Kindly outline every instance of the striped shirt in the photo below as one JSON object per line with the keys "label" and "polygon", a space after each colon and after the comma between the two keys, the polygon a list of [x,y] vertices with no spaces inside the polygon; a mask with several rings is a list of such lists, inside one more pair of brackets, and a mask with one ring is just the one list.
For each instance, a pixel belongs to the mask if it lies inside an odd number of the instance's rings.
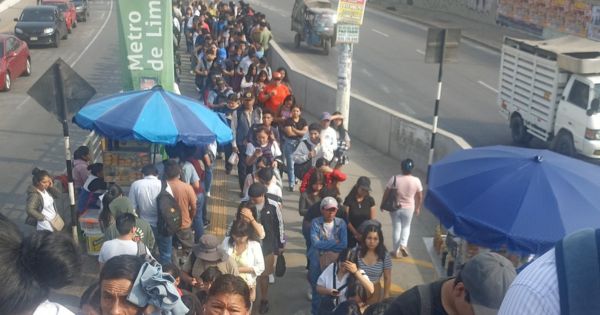
{"label": "striped shirt", "polygon": [[560,301],[555,259],[555,250],[552,249],[534,261],[519,274],[517,276],[506,294],[500,309],[498,315],[535,315],[539,314],[550,315],[560,315]]}
{"label": "striped shirt", "polygon": [[374,265],[368,265],[364,262],[362,258],[358,258],[358,268],[364,270],[370,281],[374,283],[378,282],[383,274],[384,270],[390,270],[392,267],[392,263],[390,255],[386,252],[384,260],[378,260]]}

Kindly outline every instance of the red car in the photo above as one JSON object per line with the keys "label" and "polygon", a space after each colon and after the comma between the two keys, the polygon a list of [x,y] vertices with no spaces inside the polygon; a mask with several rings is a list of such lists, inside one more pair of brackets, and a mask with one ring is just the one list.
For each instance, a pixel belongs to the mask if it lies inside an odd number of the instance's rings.
{"label": "red car", "polygon": [[75,6],[68,0],[42,0],[41,5],[52,5],[57,7],[63,13],[67,27],[67,30],[69,34],[72,32],[72,28],[77,28],[77,14]]}
{"label": "red car", "polygon": [[29,76],[31,73],[31,62],[30,55],[27,43],[12,35],[6,34],[0,34],[0,91],[7,91],[11,89],[12,83],[13,80],[22,75]]}

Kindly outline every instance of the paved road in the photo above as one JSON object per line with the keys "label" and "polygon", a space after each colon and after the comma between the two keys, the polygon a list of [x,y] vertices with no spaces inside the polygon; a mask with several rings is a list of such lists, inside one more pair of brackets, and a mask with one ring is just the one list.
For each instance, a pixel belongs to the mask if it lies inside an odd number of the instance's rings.
{"label": "paved road", "polygon": [[[26,94],[27,90],[48,68],[59,56],[70,65],[83,77],[96,88],[98,95],[118,91],[120,87],[120,77],[118,55],[118,43],[116,39],[116,23],[114,5],[111,1],[95,0],[90,2],[91,17],[87,23],[80,23],[67,40],[62,42],[60,48],[31,48],[33,74],[29,77],[21,77],[14,81],[12,91],[0,94],[0,141],[3,147],[0,153],[0,173],[3,179],[0,185],[0,211],[21,223],[24,218],[25,187],[30,184],[31,170],[36,166],[55,172],[64,170],[64,149],[62,137],[62,127],[56,119],[42,108]],[[14,27],[13,17],[18,17],[22,8],[36,2],[31,0],[23,0],[12,8],[0,13],[0,31],[11,31]],[[79,145],[87,133],[73,125],[72,132],[73,137],[72,146]]]}
{"label": "paved road", "polygon": [[[437,66],[423,64],[427,28],[374,10],[367,10],[361,30],[360,43],[355,46],[353,62],[352,91],[384,105],[427,122],[431,122],[437,75]],[[506,124],[498,113],[495,101],[500,57],[498,53],[472,44],[462,42],[459,51],[459,62],[447,66],[444,76],[445,80],[440,116],[440,126],[463,137],[474,146],[498,144],[510,144],[511,140]],[[322,78],[333,82],[337,73],[337,50],[333,49],[329,56],[323,56],[318,48],[310,48],[304,42],[299,50],[294,48],[293,39],[294,33],[290,31],[290,15],[294,0],[250,0],[251,4],[266,14],[274,29],[274,37],[299,66],[312,72]]]}

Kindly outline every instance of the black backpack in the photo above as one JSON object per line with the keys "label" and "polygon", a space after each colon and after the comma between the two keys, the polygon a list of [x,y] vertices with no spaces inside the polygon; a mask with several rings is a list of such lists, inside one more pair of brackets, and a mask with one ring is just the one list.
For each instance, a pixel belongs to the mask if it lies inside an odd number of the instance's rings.
{"label": "black backpack", "polygon": [[162,181],[161,191],[157,197],[157,201],[158,219],[157,226],[159,234],[166,236],[171,236],[177,233],[181,229],[182,219],[181,210],[176,200],[166,189],[167,185],[167,181]]}

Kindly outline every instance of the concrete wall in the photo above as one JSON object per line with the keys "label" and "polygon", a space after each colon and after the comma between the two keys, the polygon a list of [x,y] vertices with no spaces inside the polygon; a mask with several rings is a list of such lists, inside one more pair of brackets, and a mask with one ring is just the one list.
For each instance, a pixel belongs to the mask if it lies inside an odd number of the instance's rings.
{"label": "concrete wall", "polygon": [[470,19],[492,24],[496,24],[496,16],[498,1],[496,0],[370,0],[374,3],[385,6],[392,6],[399,7],[412,5],[419,8],[450,13],[465,17]]}
{"label": "concrete wall", "polygon": [[[349,131],[352,138],[361,140],[383,154],[389,155],[399,160],[410,157],[415,160],[418,170],[425,173],[427,166],[429,152],[431,132],[431,125],[390,109],[360,96],[353,94],[351,98],[349,124]],[[271,62],[271,68],[285,67],[292,83],[297,101],[302,104],[305,111],[317,117],[324,111],[335,112],[336,86],[315,78],[297,67],[293,63],[276,43],[272,41]],[[440,129],[436,141],[435,161],[452,152],[464,148],[471,148],[463,138]]]}

